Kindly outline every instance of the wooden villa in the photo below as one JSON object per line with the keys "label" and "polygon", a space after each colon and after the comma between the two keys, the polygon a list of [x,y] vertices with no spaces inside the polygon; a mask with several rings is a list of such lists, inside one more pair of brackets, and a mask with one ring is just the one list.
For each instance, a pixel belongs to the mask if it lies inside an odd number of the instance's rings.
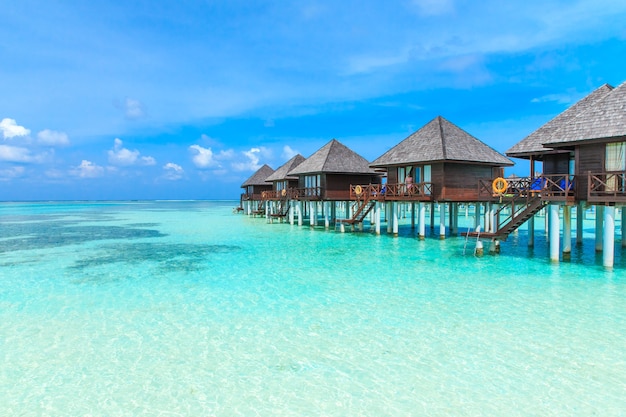
{"label": "wooden villa", "polygon": [[240,198],[240,207],[243,208],[244,213],[249,215],[254,214],[259,214],[264,211],[263,202],[263,197],[264,193],[272,190],[272,184],[265,181],[274,171],[271,167],[265,164],[260,168],[240,186],[245,189]]}
{"label": "wooden villa", "polygon": [[[335,139],[333,139],[289,172],[288,176],[298,176],[298,188],[289,194],[297,203],[295,208],[298,216],[298,224],[302,224],[302,219],[308,210],[311,227],[315,225],[321,207],[321,212],[324,217],[326,227],[336,219],[336,211],[337,203],[350,201],[350,184],[360,184],[364,186],[371,184],[380,184],[381,176],[369,167],[368,161]],[[290,212],[290,222],[293,223],[294,210]]]}
{"label": "wooden villa", "polygon": [[[351,186],[351,196],[367,208],[370,200],[376,200],[378,205],[387,203],[387,209],[392,215],[387,227],[397,236],[399,204],[412,203],[413,223],[416,210],[420,213],[420,239],[425,237],[425,203],[431,203],[431,216],[434,212],[432,203],[440,203],[440,236],[445,237],[445,203],[450,205],[450,225],[452,230],[456,230],[456,215],[458,211],[458,203],[479,202],[479,181],[503,175],[504,167],[513,165],[512,161],[444,118],[438,116],[372,162],[369,166],[380,172],[386,173],[387,181],[384,186],[370,186],[366,189]],[[380,221],[375,220],[376,232],[380,233],[379,227]],[[376,219],[380,216],[377,209]],[[431,217],[431,225],[435,222]]]}
{"label": "wooden villa", "polygon": [[298,181],[299,177],[289,173],[306,159],[302,155],[297,154],[280,167],[269,176],[267,177],[265,181],[272,184],[272,189],[263,194],[264,201],[268,202],[267,212],[270,216],[275,217],[282,218],[286,216],[291,206],[291,201],[297,197]]}
{"label": "wooden villa", "polygon": [[[582,244],[582,222],[585,205],[594,205],[596,213],[596,250],[603,250],[603,264],[609,267],[613,265],[614,252],[615,206],[624,206],[626,202],[626,83],[614,88],[605,84],[544,125],[507,151],[508,156],[530,160],[531,176],[509,184],[508,192],[527,200],[538,200],[537,209],[519,211],[509,217],[518,217],[513,223],[519,225],[529,219],[529,244],[532,244],[533,215],[544,206],[549,206],[550,258],[556,262],[559,258],[559,214],[562,207],[563,227],[563,255],[566,259],[571,252],[571,207],[577,205],[577,242]],[[538,173],[535,167],[536,161],[542,161],[542,171]],[[622,225],[626,219],[622,210]],[[622,247],[626,245],[622,235]]]}

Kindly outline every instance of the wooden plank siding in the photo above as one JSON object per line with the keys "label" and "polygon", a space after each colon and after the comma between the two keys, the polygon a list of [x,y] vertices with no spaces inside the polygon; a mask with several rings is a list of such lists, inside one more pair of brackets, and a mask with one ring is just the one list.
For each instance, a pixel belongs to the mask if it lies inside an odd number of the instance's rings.
{"label": "wooden plank siding", "polygon": [[[445,201],[462,202],[479,201],[479,180],[484,179],[495,178],[502,175],[502,169],[498,167],[494,167],[482,165],[451,163],[437,164],[441,166],[441,183],[433,177],[434,190],[438,200]],[[442,190],[438,185],[443,184]]]}
{"label": "wooden plank siding", "polygon": [[605,165],[606,143],[595,143],[593,144],[581,145],[576,147],[575,152],[576,181],[577,183],[575,188],[576,192],[576,199],[580,201],[585,201],[589,197],[587,196],[589,183],[588,174],[590,172],[603,172]]}

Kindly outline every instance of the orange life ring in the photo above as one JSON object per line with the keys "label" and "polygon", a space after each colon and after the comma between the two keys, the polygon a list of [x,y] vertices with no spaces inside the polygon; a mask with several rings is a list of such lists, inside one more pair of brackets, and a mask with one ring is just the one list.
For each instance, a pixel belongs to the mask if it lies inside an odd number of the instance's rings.
{"label": "orange life ring", "polygon": [[498,177],[493,181],[492,186],[493,192],[496,194],[501,195],[505,193],[508,187],[508,183],[504,178],[500,177]]}
{"label": "orange life ring", "polygon": [[262,191],[262,195],[261,193],[263,199],[267,198],[266,197],[266,191]]}
{"label": "orange life ring", "polygon": [[361,186],[359,185],[357,185],[354,189],[354,191],[357,196],[361,195],[361,194],[363,191]]}
{"label": "orange life ring", "polygon": [[286,188],[285,190],[284,188],[281,192],[281,194],[283,197],[286,196],[287,192]]}

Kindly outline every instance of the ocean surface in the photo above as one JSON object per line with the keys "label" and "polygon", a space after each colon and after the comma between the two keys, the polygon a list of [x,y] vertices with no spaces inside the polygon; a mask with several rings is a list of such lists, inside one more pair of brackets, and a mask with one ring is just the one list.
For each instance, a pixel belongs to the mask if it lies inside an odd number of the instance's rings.
{"label": "ocean surface", "polygon": [[[462,237],[418,240],[406,217],[398,236],[352,233],[275,223],[231,212],[236,202],[72,202],[64,203],[0,203],[0,416],[626,416],[626,250],[621,248],[621,224],[617,222],[615,268],[607,270],[594,250],[592,212],[586,221],[583,246],[573,245],[572,260],[551,264],[541,221],[537,221],[536,247],[528,249],[525,227],[502,244],[500,255],[473,256],[475,240]],[[461,215],[461,227],[474,221]]]}

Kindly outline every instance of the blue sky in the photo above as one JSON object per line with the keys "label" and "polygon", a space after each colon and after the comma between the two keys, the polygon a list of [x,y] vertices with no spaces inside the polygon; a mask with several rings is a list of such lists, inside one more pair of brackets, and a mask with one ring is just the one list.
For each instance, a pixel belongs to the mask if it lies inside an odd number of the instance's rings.
{"label": "blue sky", "polygon": [[[502,152],[604,82],[616,86],[626,81],[626,1],[536,1],[404,0],[383,2],[370,0],[318,1],[189,0],[173,1],[19,1],[2,4],[0,35],[0,200],[135,199],[238,199],[241,183],[265,162],[276,169],[297,151],[307,157],[334,137],[371,161],[439,114],[496,149]],[[527,174],[527,163],[519,161],[509,172]]]}

